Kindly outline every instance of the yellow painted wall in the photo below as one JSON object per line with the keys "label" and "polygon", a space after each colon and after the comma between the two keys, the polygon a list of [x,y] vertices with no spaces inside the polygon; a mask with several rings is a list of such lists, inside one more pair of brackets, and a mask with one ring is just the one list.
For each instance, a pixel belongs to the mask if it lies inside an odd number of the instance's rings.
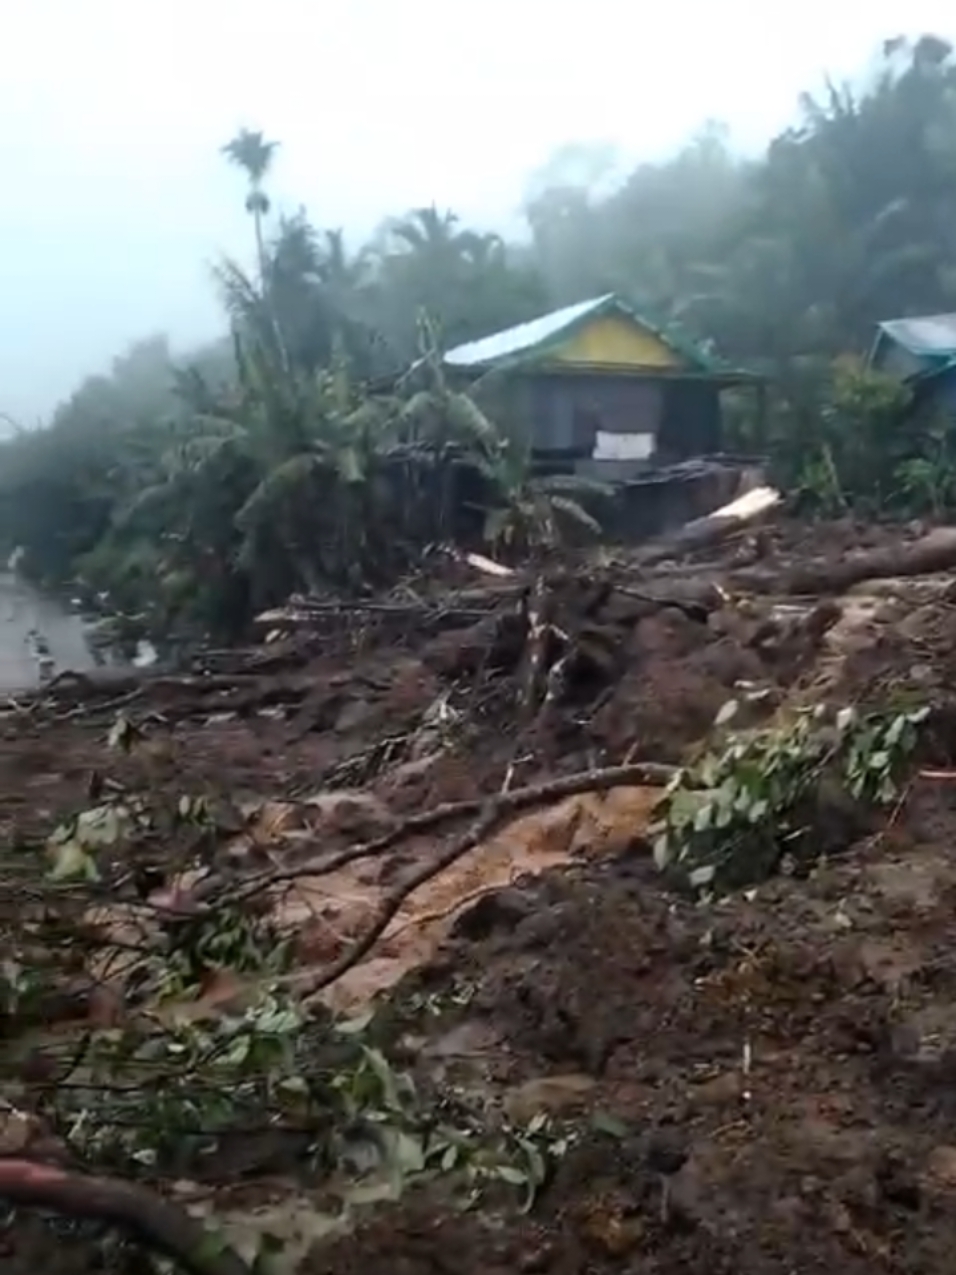
{"label": "yellow painted wall", "polygon": [[549,355],[549,359],[564,364],[610,365],[649,368],[675,368],[681,365],[681,359],[655,335],[637,324],[617,316],[599,317],[575,333],[561,346]]}

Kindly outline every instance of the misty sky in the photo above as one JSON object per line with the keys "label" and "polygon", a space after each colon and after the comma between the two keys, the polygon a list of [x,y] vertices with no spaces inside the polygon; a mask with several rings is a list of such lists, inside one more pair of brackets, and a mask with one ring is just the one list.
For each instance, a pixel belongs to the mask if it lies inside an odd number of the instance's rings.
{"label": "misty sky", "polygon": [[0,409],[30,424],[134,338],[165,329],[179,347],[216,335],[220,323],[207,265],[219,251],[249,255],[241,178],[216,152],[244,124],[283,142],[272,187],[276,202],[291,210],[304,203],[317,221],[366,236],[385,215],[434,201],[481,223],[504,225],[513,220],[529,175],[566,141],[611,140],[628,156],[654,158],[676,146],[708,117],[725,120],[739,146],[758,147],[793,116],[797,95],[828,71],[840,78],[860,72],[879,40],[898,34],[956,35],[953,0],[867,0],[803,0],[795,6],[748,0],[668,0],[658,7],[614,0],[310,0],[32,0],[24,6],[8,2],[3,25],[0,130]]}

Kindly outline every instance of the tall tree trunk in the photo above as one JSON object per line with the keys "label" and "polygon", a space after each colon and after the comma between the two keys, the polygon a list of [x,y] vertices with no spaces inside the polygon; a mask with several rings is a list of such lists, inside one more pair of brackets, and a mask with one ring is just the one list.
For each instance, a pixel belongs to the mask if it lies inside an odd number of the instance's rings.
{"label": "tall tree trunk", "polygon": [[254,226],[260,286],[261,291],[264,297],[266,288],[266,257],[262,226],[262,213],[260,208],[256,206],[253,213],[254,217]]}

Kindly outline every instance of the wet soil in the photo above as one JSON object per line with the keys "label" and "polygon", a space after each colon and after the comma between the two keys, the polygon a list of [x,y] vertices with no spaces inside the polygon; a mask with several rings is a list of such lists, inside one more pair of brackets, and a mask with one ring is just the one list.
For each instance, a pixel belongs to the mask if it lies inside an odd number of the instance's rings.
{"label": "wet soil", "polygon": [[[579,1113],[582,1089],[567,1079],[587,1076],[586,1109],[613,1115],[625,1132],[614,1138],[592,1133],[564,1162],[530,1218],[430,1214],[427,1200],[398,1209],[311,1259],[313,1272],[442,1269],[453,1257],[500,1270],[788,1271],[821,1269],[934,1271],[943,1269],[956,1236],[952,1207],[956,1181],[956,956],[956,864],[942,847],[880,844],[850,852],[803,882],[776,881],[713,912],[682,904],[663,893],[645,862],[552,878],[525,891],[532,905],[518,924],[507,904],[486,938],[450,943],[442,965],[473,989],[466,1016],[496,1042],[485,1060],[501,1100],[545,1076],[552,1079],[553,1110],[561,1110],[563,1081]],[[653,1145],[663,1129],[687,1157],[669,1184],[669,1212],[661,1214],[662,1176],[653,1167]],[[927,791],[934,818],[953,819],[954,803]]]}
{"label": "wet soil", "polygon": [[[701,743],[725,699],[758,687],[760,715],[825,696],[836,702],[933,702],[938,712],[901,803],[861,835],[820,828],[828,853],[801,879],[786,875],[706,907],[666,890],[639,838],[618,836],[621,820],[640,831],[648,802],[575,814],[572,832],[508,831],[455,882],[439,880],[391,943],[375,952],[357,996],[391,988],[397,1056],[411,1059],[423,1090],[477,1093],[490,1110],[523,1118],[543,1109],[579,1134],[525,1215],[510,1198],[462,1212],[437,1182],[362,1214],[349,1234],[317,1243],[300,1268],[311,1275],[617,1271],[774,1273],[815,1270],[941,1272],[950,1268],[956,1235],[956,734],[950,727],[956,644],[946,579],[856,591],[822,624],[774,610],[773,599],[743,600],[699,619],[676,607],[598,612],[612,658],[603,684],[589,683],[543,722],[519,709],[521,667],[476,671],[474,625],[417,640],[371,640],[359,652],[292,644],[273,668],[217,690],[161,688],[124,709],[141,722],[142,738],[127,754],[107,746],[114,693],[99,711],[69,699],[0,722],[0,817],[8,844],[46,835],[53,823],[86,805],[93,772],[174,801],[184,792],[222,801],[270,803],[268,853],[286,857],[350,846],[437,802],[472,798],[550,774],[637,759],[678,762]],[[298,915],[310,961],[322,966],[363,923],[381,884],[445,843],[444,829],[409,842],[339,887],[331,944],[312,910]],[[710,580],[752,552],[782,563],[912,532],[850,524],[807,529],[784,523],[757,550],[743,543],[681,567]],[[83,1244],[43,1255],[50,1271],[90,1270]],[[321,797],[290,842],[289,811],[304,797]],[[36,1248],[5,1256],[13,1271],[36,1269]],[[555,622],[583,624],[572,602]],[[362,895],[351,911],[345,888]],[[347,790],[352,805],[327,799]],[[220,838],[235,853],[236,831]]]}

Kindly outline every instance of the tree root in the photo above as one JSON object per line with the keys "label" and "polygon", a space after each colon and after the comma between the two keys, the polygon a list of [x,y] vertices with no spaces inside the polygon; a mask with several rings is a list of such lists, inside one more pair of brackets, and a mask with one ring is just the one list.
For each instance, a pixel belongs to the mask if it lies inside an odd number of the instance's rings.
{"label": "tree root", "polygon": [[215,1232],[207,1230],[183,1209],[132,1183],[84,1175],[28,1159],[0,1157],[0,1196],[15,1205],[46,1210],[70,1217],[109,1222],[140,1240],[145,1246],[175,1261],[187,1275],[250,1275],[250,1268]]}

